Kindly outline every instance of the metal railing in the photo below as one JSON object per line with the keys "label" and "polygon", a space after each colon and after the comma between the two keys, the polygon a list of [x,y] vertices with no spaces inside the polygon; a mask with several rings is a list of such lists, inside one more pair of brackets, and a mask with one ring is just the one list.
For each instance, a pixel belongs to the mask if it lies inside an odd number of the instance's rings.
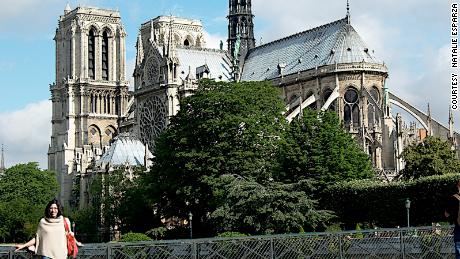
{"label": "metal railing", "polygon": [[[184,240],[158,241],[130,243],[112,243],[88,244],[80,248],[78,258],[93,259],[145,259],[150,258],[161,259],[165,258],[196,259],[232,258],[239,259],[247,258],[248,259],[275,259],[314,258],[322,259],[337,258],[343,259],[348,258],[358,259],[363,258],[399,258],[408,259],[423,258],[427,259],[448,258],[454,258],[452,226],[431,228],[427,227],[357,231],[296,234],[290,235],[257,236],[234,238],[219,238]],[[7,259],[32,258],[33,254],[25,252],[14,253],[14,247],[2,245],[0,249],[0,259]]]}

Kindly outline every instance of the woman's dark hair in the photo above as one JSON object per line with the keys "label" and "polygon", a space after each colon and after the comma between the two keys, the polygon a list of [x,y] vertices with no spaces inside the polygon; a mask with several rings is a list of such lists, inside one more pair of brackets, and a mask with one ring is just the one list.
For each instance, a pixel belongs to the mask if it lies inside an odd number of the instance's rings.
{"label": "woman's dark hair", "polygon": [[62,214],[62,207],[60,203],[57,199],[54,198],[54,199],[50,201],[47,205],[45,209],[45,216],[46,218],[50,218],[52,217],[50,211],[50,207],[54,204],[56,204],[58,209],[57,217],[61,216]]}

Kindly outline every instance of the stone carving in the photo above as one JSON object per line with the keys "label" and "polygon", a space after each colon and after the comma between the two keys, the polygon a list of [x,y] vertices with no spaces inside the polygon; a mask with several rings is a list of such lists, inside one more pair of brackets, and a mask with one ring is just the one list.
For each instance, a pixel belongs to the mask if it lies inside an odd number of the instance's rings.
{"label": "stone carving", "polygon": [[85,15],[81,15],[82,19],[82,20],[89,21],[97,22],[108,23],[119,23],[120,18],[109,17],[105,16],[98,16],[83,14]]}

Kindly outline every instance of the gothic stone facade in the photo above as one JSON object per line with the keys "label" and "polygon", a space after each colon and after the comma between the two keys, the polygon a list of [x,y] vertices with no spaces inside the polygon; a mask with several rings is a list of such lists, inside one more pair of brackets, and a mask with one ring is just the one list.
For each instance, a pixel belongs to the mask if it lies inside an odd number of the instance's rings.
{"label": "gothic stone facade", "polygon": [[230,61],[225,51],[205,48],[205,41],[201,21],[170,16],[159,16],[143,24],[138,35],[136,65],[134,73],[134,105],[131,109],[134,114],[133,125],[125,125],[121,130],[128,131],[137,136],[149,147],[153,147],[155,138],[160,134],[169,122],[169,118],[178,112],[180,99],[193,93],[197,86],[197,79],[210,76],[216,80],[230,80]]}
{"label": "gothic stone facade", "polygon": [[335,110],[347,129],[370,156],[377,169],[401,170],[403,163],[398,157],[405,145],[421,139],[412,125],[409,132],[397,115],[396,123],[391,113],[390,104],[399,104],[420,118],[426,117],[426,131],[429,135],[437,132],[458,144],[459,135],[453,133],[453,122],[447,129],[389,92],[385,85],[388,72],[386,67],[366,45],[354,29],[348,12],[345,18],[262,45],[255,46],[251,0],[229,0],[228,50],[206,48],[201,21],[170,16],[159,16],[142,24],[138,35],[136,47],[137,51],[134,73],[134,93],[131,99],[124,74],[125,66],[125,32],[118,12],[94,8],[66,8],[56,31],[56,83],[50,86],[53,105],[52,131],[51,142],[48,154],[50,170],[56,171],[61,185],[61,201],[69,201],[75,174],[84,175],[92,170],[87,170],[99,158],[113,136],[119,132],[126,132],[152,149],[156,138],[167,126],[170,118],[178,112],[180,99],[194,93],[200,78],[228,81],[255,81],[268,80],[282,89],[282,97],[287,103],[286,117],[290,122],[306,107],[324,110]]}
{"label": "gothic stone facade", "polygon": [[70,200],[75,175],[84,172],[94,159],[102,155],[104,149],[117,131],[118,126],[117,121],[125,111],[129,100],[128,83],[125,78],[125,39],[126,35],[118,12],[104,9],[79,7],[73,10],[67,7],[64,13],[60,18],[55,37],[56,47],[56,82],[50,86],[52,105],[52,132],[48,155],[48,169],[56,172],[61,188],[60,199],[65,203]]}

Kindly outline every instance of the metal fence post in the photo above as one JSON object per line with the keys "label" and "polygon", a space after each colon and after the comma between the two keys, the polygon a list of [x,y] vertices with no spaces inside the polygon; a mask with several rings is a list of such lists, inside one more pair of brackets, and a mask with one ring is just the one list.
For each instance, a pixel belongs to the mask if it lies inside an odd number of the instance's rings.
{"label": "metal fence post", "polygon": [[339,241],[339,258],[342,259],[343,259],[343,247],[342,240],[342,236],[341,234],[337,234]]}
{"label": "metal fence post", "polygon": [[110,243],[108,243],[107,246],[107,259],[111,259],[112,258],[112,254],[111,256],[112,251]]}
{"label": "metal fence post", "polygon": [[270,240],[270,258],[273,259],[274,259],[274,250],[273,237],[271,237]]}
{"label": "metal fence post", "polygon": [[197,251],[198,253],[197,246],[197,242],[193,241],[192,241],[191,246],[191,254],[192,252],[191,258],[193,259],[197,259],[198,257]]}
{"label": "metal fence post", "polygon": [[403,239],[404,237],[402,229],[399,230],[400,234],[400,246],[402,254],[402,259],[405,259],[405,248],[404,239]]}

